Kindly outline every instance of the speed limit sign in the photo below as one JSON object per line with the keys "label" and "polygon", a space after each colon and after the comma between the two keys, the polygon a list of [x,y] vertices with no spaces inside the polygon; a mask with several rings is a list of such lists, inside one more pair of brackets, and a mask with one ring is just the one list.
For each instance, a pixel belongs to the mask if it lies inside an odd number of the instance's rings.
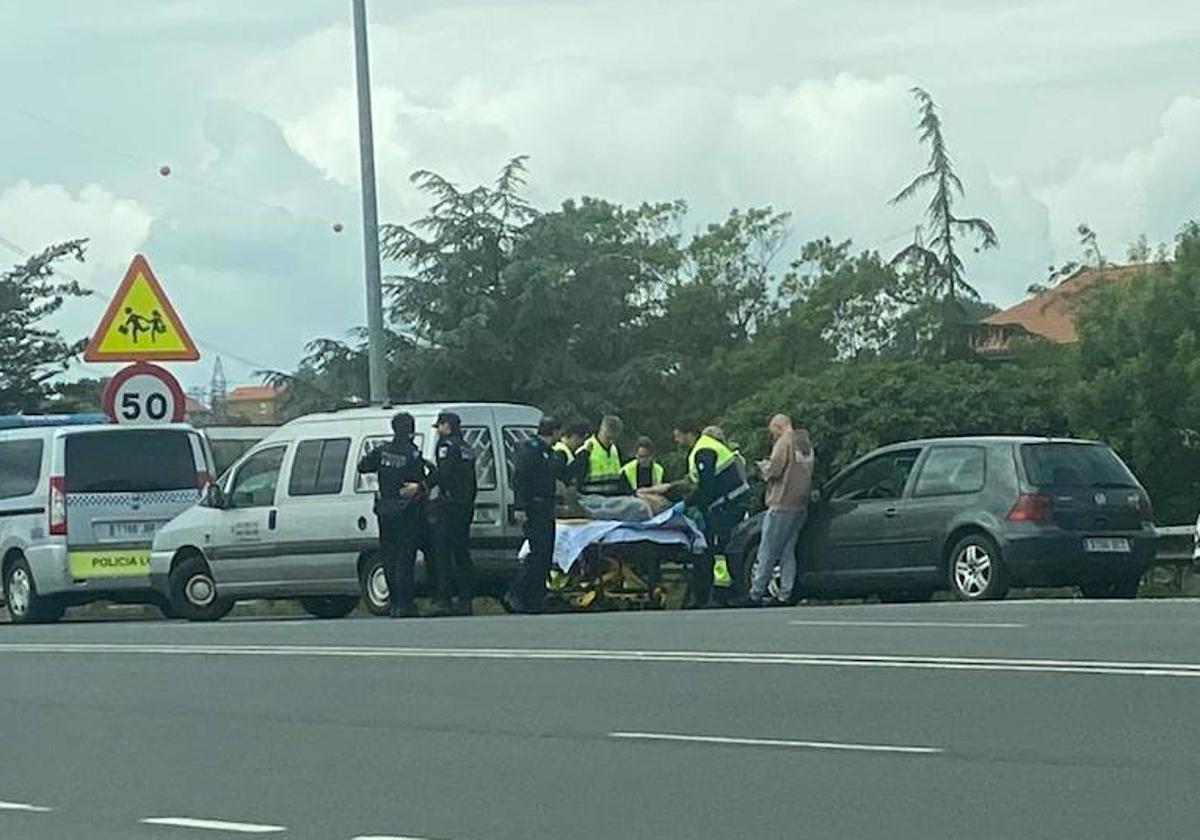
{"label": "speed limit sign", "polygon": [[180,422],[184,419],[186,407],[182,388],[174,376],[164,368],[148,363],[142,362],[128,366],[117,373],[109,382],[104,392],[102,405],[105,414],[115,423],[134,425]]}

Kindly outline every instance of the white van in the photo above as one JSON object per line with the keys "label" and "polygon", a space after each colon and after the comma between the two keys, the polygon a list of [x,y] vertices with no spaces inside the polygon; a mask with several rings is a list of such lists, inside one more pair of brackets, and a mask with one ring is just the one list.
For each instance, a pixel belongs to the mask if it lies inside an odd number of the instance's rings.
{"label": "white van", "polygon": [[4,598],[13,623],[55,621],[67,607],[101,599],[165,604],[151,586],[148,574],[150,547],[155,532],[178,514],[194,505],[211,478],[211,463],[205,442],[191,426],[177,424],[149,427],[116,426],[97,415],[0,418],[0,552]]}
{"label": "white van", "polygon": [[415,416],[417,445],[432,462],[436,440],[433,424],[438,414],[448,410],[461,416],[463,437],[475,452],[478,492],[471,533],[472,556],[480,575],[513,570],[523,536],[514,510],[513,475],[520,445],[534,434],[543,413],[534,406],[492,403],[441,403],[353,409],[303,417],[284,426],[251,449],[200,502],[157,533],[150,560],[152,581],[180,616],[194,620],[214,620],[226,615],[237,599],[298,599],[305,610],[316,617],[340,617],[352,612],[363,594],[372,613],[385,614],[389,609],[388,590],[378,553],[378,532],[373,510],[375,476],[359,476],[356,465],[365,453],[391,439],[391,419],[402,410]]}

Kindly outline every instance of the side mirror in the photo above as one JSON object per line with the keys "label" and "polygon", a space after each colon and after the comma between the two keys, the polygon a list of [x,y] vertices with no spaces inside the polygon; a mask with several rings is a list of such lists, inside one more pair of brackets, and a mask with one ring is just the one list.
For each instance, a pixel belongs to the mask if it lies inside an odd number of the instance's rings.
{"label": "side mirror", "polygon": [[200,504],[205,507],[216,509],[224,509],[228,506],[227,499],[223,491],[219,485],[215,483],[209,483],[203,491]]}

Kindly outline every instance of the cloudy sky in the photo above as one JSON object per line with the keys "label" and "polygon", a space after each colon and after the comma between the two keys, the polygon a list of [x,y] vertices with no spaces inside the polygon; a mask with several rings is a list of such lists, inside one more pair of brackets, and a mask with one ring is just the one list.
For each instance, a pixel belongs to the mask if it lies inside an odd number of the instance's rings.
{"label": "cloudy sky", "polygon": [[[909,236],[920,207],[889,208],[886,201],[921,165],[909,87],[929,88],[943,109],[948,139],[969,191],[963,210],[994,220],[1003,248],[974,258],[968,268],[984,296],[1010,304],[1053,263],[1078,255],[1074,227],[1084,219],[1098,231],[1103,250],[1116,257],[1141,233],[1162,242],[1200,212],[1200,9],[1195,0],[839,0],[369,0],[381,219],[410,222],[423,209],[406,176],[427,167],[469,184],[489,177],[512,154],[531,155],[530,196],[544,208],[581,193],[625,201],[685,198],[695,227],[736,207],[769,204],[792,213],[793,244],[827,234],[891,253]],[[112,291],[134,252],[146,253],[206,355],[198,365],[175,367],[186,385],[202,383],[220,354],[236,383],[260,367],[290,367],[314,336],[339,336],[364,321],[350,0],[0,0],[0,261],[17,261],[11,243],[30,251],[65,237],[91,237],[89,261],[73,273],[97,289]],[[72,302],[60,318],[63,328],[82,336],[99,320],[101,300]]]}

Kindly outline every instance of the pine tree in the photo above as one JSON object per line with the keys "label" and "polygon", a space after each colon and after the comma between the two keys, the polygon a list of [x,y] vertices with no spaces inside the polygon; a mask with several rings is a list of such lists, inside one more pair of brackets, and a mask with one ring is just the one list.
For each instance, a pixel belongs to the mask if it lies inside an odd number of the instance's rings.
{"label": "pine tree", "polygon": [[0,275],[0,413],[38,411],[51,390],[50,380],[67,368],[70,362],[82,349],[87,340],[71,341],[63,338],[60,332],[44,325],[45,320],[58,311],[68,298],[91,294],[74,280],[62,280],[55,276],[54,264],[67,257],[83,262],[87,239],[77,239],[51,246]]}

